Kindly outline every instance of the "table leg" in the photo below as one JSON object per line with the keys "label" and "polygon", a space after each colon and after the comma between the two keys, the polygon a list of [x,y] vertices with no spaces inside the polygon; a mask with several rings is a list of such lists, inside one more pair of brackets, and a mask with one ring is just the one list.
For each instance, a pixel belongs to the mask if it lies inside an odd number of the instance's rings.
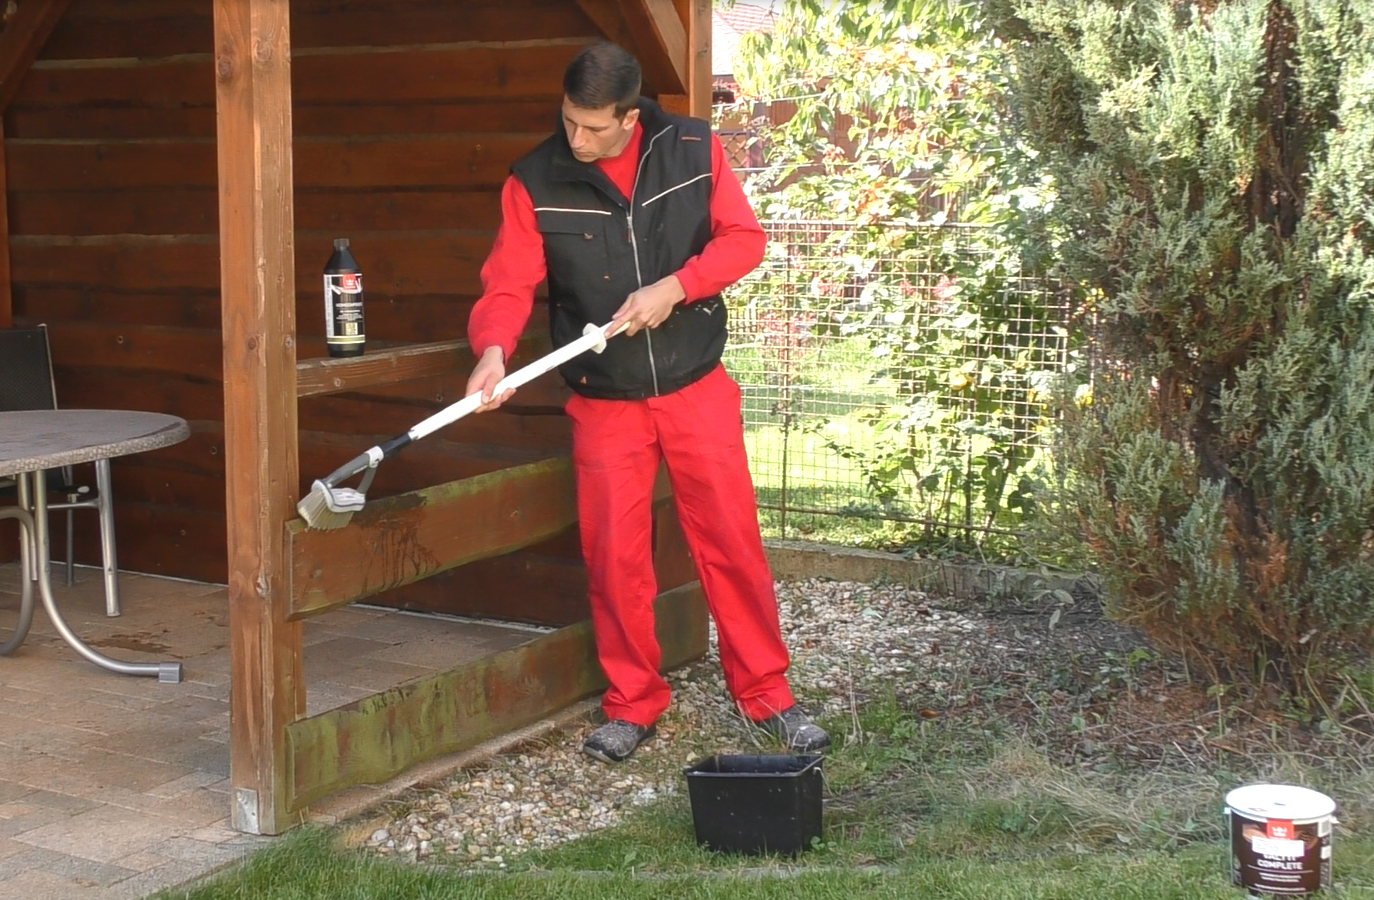
{"label": "table leg", "polygon": [[111,469],[110,459],[102,459],[95,462],[96,469],[102,555],[106,596],[107,616],[115,617],[121,615],[118,582],[118,570],[114,524]]}
{"label": "table leg", "polygon": [[[46,493],[35,488],[33,523],[37,534],[38,556],[37,565],[40,594],[47,613],[63,639],[88,661],[119,674],[155,676],[163,683],[179,683],[182,679],[182,666],[180,662],[157,663],[126,663],[104,656],[83,643],[70,628],[62,617],[53,598],[50,580],[50,563]],[[36,488],[42,485],[43,472],[18,476],[22,478],[32,478]]]}
{"label": "table leg", "polygon": [[21,598],[19,617],[9,641],[0,647],[0,655],[10,655],[24,642],[30,629],[34,609],[33,592],[34,586],[30,574],[34,562],[31,544],[33,540],[33,521],[31,515],[25,509],[18,507],[0,508],[0,519],[15,519],[19,522],[21,562],[20,574]]}

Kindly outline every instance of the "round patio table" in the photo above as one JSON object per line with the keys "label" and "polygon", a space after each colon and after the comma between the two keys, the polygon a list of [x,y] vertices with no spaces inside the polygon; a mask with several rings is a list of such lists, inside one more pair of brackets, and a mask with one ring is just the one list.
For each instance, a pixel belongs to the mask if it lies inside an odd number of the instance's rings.
{"label": "round patio table", "polygon": [[190,434],[185,420],[173,416],[139,411],[62,409],[12,412],[0,412],[0,476],[13,476],[18,484],[19,506],[0,509],[0,519],[17,519],[21,529],[21,604],[19,620],[9,641],[0,650],[7,655],[24,642],[33,614],[33,586],[36,582],[44,607],[61,637],[88,661],[119,674],[157,676],[161,682],[178,683],[183,679],[181,662],[127,663],[102,655],[81,641],[64,620],[53,597],[50,578],[48,514],[44,475],[47,470],[88,462],[107,463],[111,458],[149,451],[184,441]]}

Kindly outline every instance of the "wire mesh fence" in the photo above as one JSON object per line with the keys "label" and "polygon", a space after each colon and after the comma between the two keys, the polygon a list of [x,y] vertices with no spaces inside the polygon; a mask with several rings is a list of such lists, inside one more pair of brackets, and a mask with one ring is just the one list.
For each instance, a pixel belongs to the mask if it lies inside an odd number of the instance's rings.
{"label": "wire mesh fence", "polygon": [[730,291],[731,334],[725,363],[742,388],[748,448],[766,537],[844,540],[869,537],[894,522],[940,537],[957,536],[978,543],[988,534],[1014,535],[1028,510],[1028,485],[1043,465],[1050,382],[1061,372],[1069,354],[1068,302],[1045,282],[1019,270],[989,230],[966,225],[862,226],[844,222],[780,221],[764,223],[771,239],[764,265]]}

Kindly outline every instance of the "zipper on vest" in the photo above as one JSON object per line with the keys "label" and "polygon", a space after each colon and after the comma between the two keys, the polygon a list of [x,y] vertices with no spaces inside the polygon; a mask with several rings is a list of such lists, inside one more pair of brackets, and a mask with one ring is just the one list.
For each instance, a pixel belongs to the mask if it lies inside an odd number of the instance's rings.
{"label": "zipper on vest", "polygon": [[[642,275],[633,223],[633,211],[627,211],[627,226],[635,262],[637,284],[639,288],[643,287]],[[651,329],[645,328],[644,333],[648,346],[649,359],[654,395],[659,396],[659,388],[653,351]],[[631,204],[633,204],[633,192],[632,190]]]}
{"label": "zipper on vest", "polygon": [[[642,172],[643,166],[657,139],[669,130],[670,126],[652,137],[639,162],[626,213],[628,231],[635,263],[637,286],[642,289],[643,285],[642,274],[633,222],[633,213],[635,196]],[[648,346],[650,369],[654,395],[660,396],[650,328],[645,328],[644,332]]]}

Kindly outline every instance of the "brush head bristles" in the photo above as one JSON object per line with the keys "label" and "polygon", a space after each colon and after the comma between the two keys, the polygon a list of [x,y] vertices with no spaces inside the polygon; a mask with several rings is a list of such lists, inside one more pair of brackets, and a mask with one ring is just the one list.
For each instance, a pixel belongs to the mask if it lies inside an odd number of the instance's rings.
{"label": "brush head bristles", "polygon": [[364,493],[351,488],[330,488],[323,482],[316,479],[310,492],[297,503],[297,512],[308,526],[315,529],[326,530],[341,528],[348,524],[354,513],[362,509],[365,501]]}

